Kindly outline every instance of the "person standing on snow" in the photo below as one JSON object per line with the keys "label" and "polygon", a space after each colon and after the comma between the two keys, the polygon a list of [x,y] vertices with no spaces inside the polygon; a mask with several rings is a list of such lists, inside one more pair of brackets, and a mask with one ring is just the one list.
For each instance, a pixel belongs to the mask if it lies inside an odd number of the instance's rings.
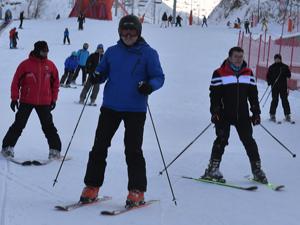
{"label": "person standing on snow", "polygon": [[171,15],[169,15],[168,20],[168,28],[171,24],[171,27],[173,27],[173,16]]}
{"label": "person standing on snow", "polygon": [[[244,52],[242,48],[238,47],[232,47],[229,52],[229,57],[225,60],[220,68],[214,71],[211,82],[210,89],[210,103],[211,121],[215,124],[216,134],[217,137],[214,142],[210,159],[209,164],[202,178],[210,180],[217,180],[221,182],[225,182],[222,174],[219,169],[222,157],[230,135],[230,129],[231,125],[235,126],[240,139],[245,147],[250,162],[254,180],[264,183],[268,182],[264,172],[261,168],[261,162],[257,145],[252,136],[253,131],[251,121],[254,126],[260,124],[260,108],[258,98],[258,94],[255,77],[254,78],[253,73],[244,60]],[[250,105],[251,117],[249,115],[249,108],[248,104]]]}
{"label": "person standing on snow", "polygon": [[124,140],[126,160],[128,171],[128,194],[126,202],[126,207],[136,206],[144,203],[144,194],[147,188],[146,167],[142,149],[144,125],[146,120],[147,104],[148,95],[162,87],[164,82],[164,75],[162,70],[157,52],[148,45],[145,40],[141,37],[142,25],[137,17],[132,15],[122,17],[119,23],[118,31],[120,39],[116,45],[108,48],[96,70],[93,80],[94,83],[107,81],[104,90],[103,102],[97,128],[93,147],[90,153],[84,180],[86,186],[83,190],[79,201],[86,203],[94,201],[98,195],[99,189],[103,184],[106,165],[106,160],[111,141],[121,122],[123,121],[125,126],[125,136]]}
{"label": "person standing on snow", "polygon": [[162,22],[160,27],[163,27],[163,25],[166,29],[168,25],[168,23],[167,25],[168,21],[168,17],[166,12],[164,12],[162,16]]}
{"label": "person standing on snow", "polygon": [[19,29],[23,29],[22,25],[23,25],[24,16],[24,12],[23,10],[20,14],[20,18],[19,16],[20,22]]}
{"label": "person standing on snow", "polygon": [[79,103],[82,104],[83,104],[87,94],[91,87],[93,90],[90,98],[91,98],[90,106],[91,105],[95,106],[97,104],[95,103],[100,87],[100,83],[94,84],[93,85],[91,80],[94,73],[99,63],[103,56],[104,51],[102,43],[97,46],[96,52],[90,55],[87,60],[86,67],[87,72],[89,75],[88,79],[87,79],[80,95],[80,99]]}
{"label": "person standing on snow", "polygon": [[249,34],[251,33],[250,30],[249,26],[250,28],[250,23],[248,19],[246,19],[245,23],[244,21],[244,26],[246,34],[250,33]]}
{"label": "person standing on snow", "polygon": [[63,44],[67,43],[65,42],[67,41],[70,46],[70,43],[69,32],[68,28],[65,28],[64,33]]}
{"label": "person standing on snow", "polygon": [[282,102],[283,111],[284,109],[285,120],[290,122],[291,118],[290,113],[291,115],[290,105],[288,99],[288,94],[287,79],[291,78],[291,72],[288,66],[282,62],[282,57],[279,53],[274,56],[274,60],[275,62],[268,68],[267,77],[267,81],[269,86],[271,86],[272,96],[272,100],[269,113],[270,113],[270,120],[276,122],[276,111],[278,104],[279,98],[279,94]]}
{"label": "person standing on snow", "polygon": [[183,20],[181,16],[179,14],[176,18],[176,24],[175,25],[176,27],[179,26],[181,27],[182,26],[181,23],[182,19]]}
{"label": "person standing on snow", "polygon": [[83,23],[85,23],[85,17],[83,13],[79,13],[81,14],[79,15],[77,20],[79,28],[78,26],[79,31],[80,30],[83,30]]}
{"label": "person standing on snow", "polygon": [[47,43],[44,41],[39,41],[34,44],[34,50],[30,53],[29,58],[24,61],[18,66],[11,85],[11,102],[10,106],[13,111],[17,110],[14,123],[11,126],[3,139],[1,152],[4,157],[14,157],[14,147],[24,128],[33,109],[37,112],[44,133],[47,139],[49,147],[49,152],[48,159],[56,159],[60,158],[61,142],[53,122],[51,111],[55,108],[59,89],[59,80],[57,68],[53,62],[47,59],[48,51],[49,51]]}
{"label": "person standing on snow", "polygon": [[205,23],[206,27],[208,27],[207,23],[207,19],[205,15],[204,14],[202,22],[202,27],[203,27]]}
{"label": "person standing on snow", "polygon": [[[72,80],[75,69],[78,67],[78,62],[77,53],[75,50],[65,61],[64,65],[65,65],[64,73],[62,77],[61,76],[60,85],[62,87],[70,87],[70,84]],[[66,85],[65,83],[66,81]]]}
{"label": "person standing on snow", "polygon": [[9,33],[9,37],[10,43],[9,45],[10,49],[14,48],[14,42],[16,30],[16,27],[15,27],[11,29]]}
{"label": "person standing on snow", "polygon": [[84,47],[77,52],[78,62],[78,66],[75,71],[74,75],[72,79],[72,83],[75,84],[76,84],[76,80],[79,74],[79,71],[82,70],[82,86],[83,86],[86,80],[86,63],[89,56],[89,54],[88,47],[89,47],[88,43],[84,43],[83,46]]}

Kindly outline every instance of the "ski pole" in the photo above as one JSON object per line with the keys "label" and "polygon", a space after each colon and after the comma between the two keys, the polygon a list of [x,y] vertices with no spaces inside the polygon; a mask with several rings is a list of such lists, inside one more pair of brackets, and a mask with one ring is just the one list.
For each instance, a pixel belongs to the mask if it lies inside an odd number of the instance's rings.
{"label": "ski pole", "polygon": [[176,156],[163,170],[158,173],[161,175],[162,175],[164,171],[172,165],[186,150],[201,136],[205,133],[208,128],[213,124],[211,123],[208,124],[210,125],[207,125],[195,139],[191,142]]}
{"label": "ski pole", "polygon": [[63,157],[63,159],[61,163],[58,171],[56,176],[54,180],[53,187],[54,187],[57,182],[58,177],[60,173],[68,152],[74,136],[76,132],[78,126],[83,113],[86,106],[88,100],[91,94],[93,87],[94,86],[91,86],[88,93],[87,97],[85,101],[81,112],[78,120],[72,135],[66,151]]}
{"label": "ski pole", "polygon": [[156,131],[155,124],[154,126],[154,122],[150,109],[149,105],[147,102],[147,106],[149,113],[151,121],[155,135],[157,141],[158,147],[159,148],[163,163],[164,167],[165,168],[168,181],[170,188],[173,198],[172,202],[173,200],[175,204],[177,207],[176,197],[175,197],[172,185],[170,179],[166,166],[165,160],[163,154],[159,140],[158,135]]}
{"label": "ski pole", "polygon": [[269,131],[268,132],[268,128],[267,130],[261,123],[260,125],[272,138],[276,141],[286,150],[291,154],[294,159],[296,156],[297,155],[290,150],[281,142]]}
{"label": "ski pole", "polygon": [[265,105],[266,105],[267,101],[268,100],[270,95],[272,92],[273,87],[272,89],[271,87],[271,89],[267,96],[265,101],[264,102],[263,107],[262,105],[263,109]]}
{"label": "ski pole", "polygon": [[268,86],[265,91],[260,100],[259,101],[260,104],[266,94],[270,86],[268,84]]}
{"label": "ski pole", "polygon": [[[272,92],[272,91],[274,87],[278,81],[281,75],[282,71],[281,67],[280,69],[280,72],[277,78],[272,86],[270,91],[269,94],[268,94],[266,99],[262,107],[264,108],[265,104],[266,104],[269,97]],[[264,94],[260,101],[259,100],[259,104],[263,98],[265,94]]]}

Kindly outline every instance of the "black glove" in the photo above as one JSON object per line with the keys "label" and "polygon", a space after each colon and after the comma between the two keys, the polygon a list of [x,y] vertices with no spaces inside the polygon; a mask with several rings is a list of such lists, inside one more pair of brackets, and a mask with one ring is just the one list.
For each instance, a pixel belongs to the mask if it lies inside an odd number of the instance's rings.
{"label": "black glove", "polygon": [[220,117],[219,113],[216,113],[212,115],[211,118],[211,122],[215,124],[219,123],[221,121],[221,117]]}
{"label": "black glove", "polygon": [[101,74],[97,73],[93,73],[89,76],[91,77],[89,78],[91,83],[94,85],[102,82],[100,82],[101,80]]}
{"label": "black glove", "polygon": [[153,88],[152,87],[149,83],[145,82],[140,82],[139,86],[138,87],[139,94],[140,93],[144,95],[149,95],[153,92]]}
{"label": "black glove", "polygon": [[251,118],[252,124],[255,126],[260,124],[261,123],[261,119],[259,114],[253,114]]}
{"label": "black glove", "polygon": [[56,102],[52,102],[50,106],[50,111],[54,110],[56,106]]}
{"label": "black glove", "polygon": [[12,100],[10,106],[13,112],[15,112],[15,108],[19,109],[19,102],[16,100]]}

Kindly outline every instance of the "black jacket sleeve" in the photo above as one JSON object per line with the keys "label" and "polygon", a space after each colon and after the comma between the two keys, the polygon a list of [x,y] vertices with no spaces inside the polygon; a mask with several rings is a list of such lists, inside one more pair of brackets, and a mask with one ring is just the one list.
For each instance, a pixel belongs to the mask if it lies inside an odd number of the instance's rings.
{"label": "black jacket sleeve", "polygon": [[210,89],[210,111],[212,115],[216,113],[220,113],[222,108],[222,92],[223,86],[221,77],[218,72],[217,70],[213,73],[209,91]]}
{"label": "black jacket sleeve", "polygon": [[257,89],[255,77],[253,76],[253,72],[251,75],[251,78],[253,81],[249,87],[248,95],[248,99],[250,104],[250,111],[253,113],[251,114],[257,115],[261,114],[261,112],[259,104],[258,95],[258,91]]}

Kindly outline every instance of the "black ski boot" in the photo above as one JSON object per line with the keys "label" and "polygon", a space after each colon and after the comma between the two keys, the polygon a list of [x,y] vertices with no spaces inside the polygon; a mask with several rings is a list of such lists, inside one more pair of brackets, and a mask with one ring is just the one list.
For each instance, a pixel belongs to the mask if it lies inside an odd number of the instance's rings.
{"label": "black ski boot", "polygon": [[268,181],[264,172],[261,168],[261,162],[259,161],[254,161],[256,162],[251,162],[251,167],[253,175],[253,179],[256,181],[261,183],[266,184],[268,183]]}
{"label": "black ski boot", "polygon": [[223,175],[220,171],[219,169],[220,163],[222,161],[214,159],[213,159],[211,160],[210,160],[207,168],[203,176],[200,177],[203,179],[212,180],[224,183],[226,182],[224,178],[223,180]]}
{"label": "black ski boot", "polygon": [[275,114],[270,114],[270,119],[269,120],[273,122],[276,122],[276,119]]}

